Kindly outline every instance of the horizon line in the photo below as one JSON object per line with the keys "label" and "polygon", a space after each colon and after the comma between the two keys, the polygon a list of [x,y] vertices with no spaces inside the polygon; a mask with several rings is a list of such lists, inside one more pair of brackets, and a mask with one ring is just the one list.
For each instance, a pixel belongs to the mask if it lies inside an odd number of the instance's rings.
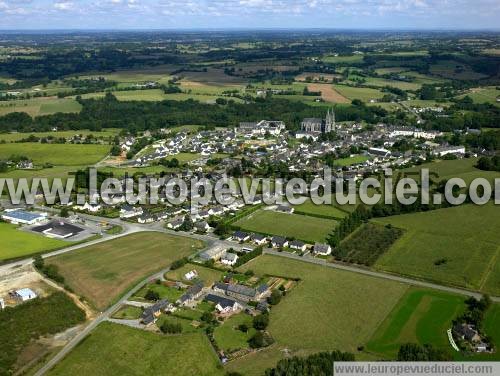
{"label": "horizon line", "polygon": [[371,32],[395,32],[399,31],[410,32],[490,32],[500,33],[500,28],[447,28],[431,27],[427,28],[417,27],[407,27],[389,28],[385,27],[355,28],[312,27],[247,27],[205,27],[191,28],[187,27],[167,28],[123,28],[119,27],[115,28],[83,28],[42,28],[24,29],[0,28],[0,33],[7,32],[100,32],[184,32],[188,31],[195,32],[211,31],[212,32],[236,32],[241,31],[245,32],[280,31],[329,31]]}

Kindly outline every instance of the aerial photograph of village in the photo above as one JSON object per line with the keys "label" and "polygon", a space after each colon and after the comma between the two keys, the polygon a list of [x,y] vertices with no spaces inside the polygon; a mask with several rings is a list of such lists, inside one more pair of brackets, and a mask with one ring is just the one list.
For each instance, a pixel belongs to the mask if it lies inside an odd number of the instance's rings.
{"label": "aerial photograph of village", "polygon": [[[494,0],[43,0],[0,0],[0,376],[211,376],[500,375],[500,1]],[[425,373],[396,373],[391,364],[421,364],[454,365]],[[341,368],[341,365],[390,365],[383,370]]]}

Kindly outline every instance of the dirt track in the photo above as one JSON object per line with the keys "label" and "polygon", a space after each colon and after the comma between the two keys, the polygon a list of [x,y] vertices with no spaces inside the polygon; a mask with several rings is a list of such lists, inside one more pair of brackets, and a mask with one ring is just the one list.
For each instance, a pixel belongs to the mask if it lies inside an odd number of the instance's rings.
{"label": "dirt track", "polygon": [[314,92],[320,91],[322,94],[321,96],[324,101],[332,103],[350,103],[351,101],[345,97],[335,90],[331,84],[308,84],[308,90]]}

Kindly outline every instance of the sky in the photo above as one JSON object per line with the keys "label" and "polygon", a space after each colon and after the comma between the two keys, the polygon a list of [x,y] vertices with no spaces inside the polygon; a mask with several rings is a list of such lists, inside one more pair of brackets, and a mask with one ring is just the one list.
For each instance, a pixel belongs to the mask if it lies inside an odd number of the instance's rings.
{"label": "sky", "polygon": [[355,29],[446,29],[450,30],[477,29],[491,29],[500,30],[500,0],[0,0],[0,29],[195,29],[285,29],[308,28]]}

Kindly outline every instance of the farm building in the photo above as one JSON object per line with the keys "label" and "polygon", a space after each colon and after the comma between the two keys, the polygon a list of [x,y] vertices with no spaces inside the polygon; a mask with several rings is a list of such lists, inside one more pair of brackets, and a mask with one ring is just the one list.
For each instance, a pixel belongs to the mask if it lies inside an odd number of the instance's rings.
{"label": "farm building", "polygon": [[20,299],[22,302],[27,301],[33,299],[37,297],[37,294],[29,288],[25,288],[15,291],[15,293],[16,297]]}
{"label": "farm building", "polygon": [[222,247],[218,247],[216,246],[205,251],[200,254],[200,258],[204,261],[213,260],[218,260],[226,253],[226,249]]}

